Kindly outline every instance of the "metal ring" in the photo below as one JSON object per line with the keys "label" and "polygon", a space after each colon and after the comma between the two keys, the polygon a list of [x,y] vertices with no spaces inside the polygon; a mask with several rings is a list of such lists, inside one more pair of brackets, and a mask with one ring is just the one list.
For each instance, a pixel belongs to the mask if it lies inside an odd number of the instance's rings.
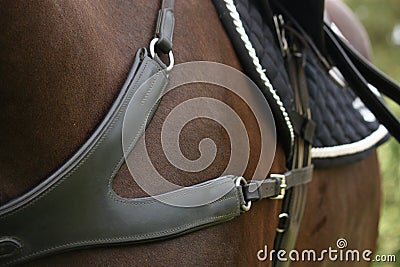
{"label": "metal ring", "polygon": [[[150,43],[149,50],[150,50],[150,54],[153,59],[155,58],[155,44],[158,42],[159,38],[153,38]],[[166,68],[166,71],[171,71],[174,65],[174,58],[172,50],[168,53],[169,60],[169,64]]]}
{"label": "metal ring", "polygon": [[287,230],[284,228],[280,228],[279,226],[281,225],[279,225],[281,221],[279,220],[283,219],[287,219],[286,220],[289,218],[289,214],[287,213],[282,213],[278,215],[279,221],[278,226],[276,229],[277,232],[279,233],[283,233]]}
{"label": "metal ring", "polygon": [[246,179],[243,177],[238,177],[235,182],[236,187],[238,187],[243,184],[246,185],[247,183]]}
{"label": "metal ring", "polygon": [[[238,177],[235,182],[236,187],[238,187],[242,185],[242,184],[246,185],[247,183],[246,179],[243,177]],[[249,211],[251,207],[252,203],[253,202],[249,201],[245,204],[241,205],[241,209],[246,212],[247,211]]]}

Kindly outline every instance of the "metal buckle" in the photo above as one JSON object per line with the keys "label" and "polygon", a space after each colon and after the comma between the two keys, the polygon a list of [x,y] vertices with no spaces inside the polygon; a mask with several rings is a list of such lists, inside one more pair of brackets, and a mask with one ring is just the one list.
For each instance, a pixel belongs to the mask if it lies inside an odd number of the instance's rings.
{"label": "metal buckle", "polygon": [[347,84],[345,79],[340,71],[336,66],[332,66],[330,70],[328,72],[329,74],[337,84],[343,88],[346,87]]}
{"label": "metal buckle", "polygon": [[[242,177],[238,177],[235,182],[236,187],[240,187],[242,185],[246,185],[247,183],[246,179]],[[247,211],[249,211],[251,207],[252,203],[253,202],[249,201],[245,204],[241,205],[241,209],[246,212]]]}
{"label": "metal buckle", "polygon": [[274,15],[273,18],[273,20],[277,36],[279,44],[281,51],[282,56],[285,58],[287,54],[288,48],[288,43],[286,37],[285,27],[285,23],[282,15]]}
{"label": "metal buckle", "polygon": [[286,176],[283,174],[270,174],[270,177],[273,178],[274,178],[280,181],[280,194],[277,196],[270,199],[280,200],[284,198],[287,185],[286,182]]}

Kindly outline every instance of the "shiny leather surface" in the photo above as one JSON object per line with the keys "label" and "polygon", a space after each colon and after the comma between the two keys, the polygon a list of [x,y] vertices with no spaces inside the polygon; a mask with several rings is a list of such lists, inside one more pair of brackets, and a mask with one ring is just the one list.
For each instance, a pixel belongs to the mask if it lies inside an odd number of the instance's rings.
{"label": "shiny leather surface", "polygon": [[[52,176],[31,192],[0,208],[0,242],[0,261],[0,265],[11,265],[44,255],[70,249],[99,245],[129,242],[140,242],[170,237],[233,218],[239,215],[243,198],[234,182],[235,177],[229,176],[217,178],[215,183],[206,183],[164,194],[161,198],[180,198],[193,200],[193,195],[201,199],[203,194],[188,194],[194,191],[203,192],[207,195],[218,195],[222,192],[228,192],[225,196],[209,204],[191,208],[185,208],[169,205],[150,198],[125,199],[115,194],[111,187],[111,181],[118,171],[124,160],[122,145],[122,127],[125,109],[132,97],[141,99],[142,107],[132,110],[136,126],[146,124],[168,82],[167,74],[162,63],[149,57],[145,49],[140,49],[128,78],[119,96],[106,117],[94,134],[77,153],[74,157]],[[151,82],[140,85],[150,77]],[[141,129],[131,128],[135,133]]]}

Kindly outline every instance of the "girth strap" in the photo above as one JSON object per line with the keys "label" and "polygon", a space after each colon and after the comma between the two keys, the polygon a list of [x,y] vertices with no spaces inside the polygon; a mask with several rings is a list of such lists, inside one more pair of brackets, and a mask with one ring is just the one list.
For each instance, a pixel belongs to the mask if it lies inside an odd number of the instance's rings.
{"label": "girth strap", "polygon": [[[311,146],[315,129],[315,124],[312,120],[308,97],[308,91],[304,69],[305,65],[306,47],[303,38],[295,31],[289,31],[284,34],[286,27],[283,16],[278,15],[274,18],[278,39],[285,39],[286,47],[281,47],[285,59],[286,67],[293,90],[294,96],[293,110],[289,113],[296,134],[291,161],[288,167],[294,172],[300,170],[312,168],[311,161]],[[304,213],[307,197],[307,184],[300,184],[288,190],[283,200],[281,213],[279,215],[279,220],[274,245],[275,251],[282,250],[288,252],[295,248],[298,233]],[[272,265],[275,267],[286,267],[290,265],[290,261],[282,262],[278,258],[276,253]],[[283,8],[282,6],[280,11],[282,12]]]}
{"label": "girth strap", "polygon": [[400,87],[393,81],[370,64],[364,59],[339,37],[326,24],[324,28],[328,50],[346,80],[351,86],[352,90],[358,95],[363,102],[396,139],[400,142],[400,122],[392,112],[388,108],[381,96],[377,96],[370,88],[369,82],[379,91],[380,91],[392,99],[398,104],[400,104]]}
{"label": "girth strap", "polygon": [[[312,172],[310,146],[309,141],[311,141],[315,127],[309,115],[308,104],[304,103],[301,111],[297,110],[296,125],[292,125],[293,120],[284,107],[280,98],[264,73],[268,74],[269,69],[262,69],[266,66],[261,66],[259,57],[256,53],[236,7],[235,1],[229,0],[220,1],[214,0],[214,4],[224,24],[226,31],[231,39],[243,67],[248,75],[254,80],[264,93],[269,102],[274,114],[277,125],[284,126],[279,129],[287,129],[287,132],[281,130],[279,143],[283,145],[287,158],[288,162],[295,162],[296,164],[289,163],[287,167],[292,171],[282,175],[272,175],[259,186],[257,190],[252,190],[259,185],[259,182],[250,181],[248,185],[244,187],[244,198],[249,201],[273,194],[274,190],[278,190],[282,193],[278,195],[278,199],[283,199],[282,210],[278,227],[278,233],[275,239],[274,250],[276,251],[282,248],[290,250],[294,245],[306,202],[307,190],[306,185],[311,179]],[[296,102],[306,102],[308,97],[306,88],[301,91],[296,90]],[[255,3],[259,4],[267,10],[269,10],[269,1],[265,0],[253,1],[248,2],[243,0],[244,5],[251,5]],[[299,87],[304,87],[306,83],[304,76],[301,80],[296,77],[297,71],[294,69],[292,78],[296,79],[295,85]],[[291,67],[302,69],[304,62],[301,58],[297,58],[296,64]],[[296,179],[292,179],[290,174],[302,177],[308,177],[301,183],[297,183]],[[293,130],[298,134],[296,138],[294,137]],[[277,181],[281,181],[277,189]],[[274,265],[278,262],[274,260]],[[284,46],[282,50],[287,49]],[[288,215],[290,212],[290,219]]]}

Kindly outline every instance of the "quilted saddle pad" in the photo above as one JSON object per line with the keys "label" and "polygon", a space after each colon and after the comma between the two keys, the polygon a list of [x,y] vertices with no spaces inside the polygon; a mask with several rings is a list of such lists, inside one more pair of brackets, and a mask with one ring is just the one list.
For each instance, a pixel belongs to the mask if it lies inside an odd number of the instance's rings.
{"label": "quilted saddle pad", "polygon": [[[327,69],[321,65],[314,53],[306,49],[305,53],[306,57],[305,71],[312,119],[316,124],[316,128],[313,143],[312,153],[313,163],[317,166],[329,166],[348,163],[364,158],[376,147],[388,139],[389,135],[385,127],[380,124],[369,110],[350,88],[338,85],[329,74]],[[291,87],[280,48],[272,31],[262,14],[262,10],[257,1],[239,0],[215,0],[214,4],[228,34],[245,71],[261,89],[266,97],[274,113],[278,134],[278,139],[286,150],[291,145],[287,142],[293,138],[293,130],[289,114],[293,107],[293,91]],[[273,88],[267,88],[266,82],[270,82]]]}

